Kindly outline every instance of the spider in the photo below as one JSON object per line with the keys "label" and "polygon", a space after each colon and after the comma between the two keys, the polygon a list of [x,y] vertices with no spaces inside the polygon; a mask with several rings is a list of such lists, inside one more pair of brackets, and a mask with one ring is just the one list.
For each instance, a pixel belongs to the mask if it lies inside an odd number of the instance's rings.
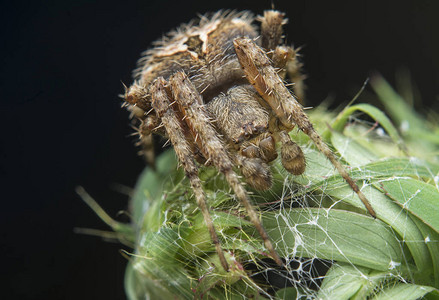
{"label": "spider", "polygon": [[[290,137],[289,132],[296,126],[311,138],[317,147],[331,162],[361,200],[371,215],[375,217],[375,212],[364,195],[332,152],[317,133],[296,97],[303,97],[301,66],[294,48],[283,45],[282,27],[287,21],[282,12],[268,9],[263,15],[256,18],[249,12],[218,12],[212,15],[201,16],[199,20],[183,25],[154,44],[155,47],[145,52],[134,75],[135,81],[126,91],[124,98],[129,109],[140,122],[139,128],[140,142],[148,161],[153,161],[151,133],[158,133],[169,139],[192,187],[197,204],[201,211],[223,268],[229,269],[210,215],[198,173],[198,164],[214,165],[223,174],[238,199],[246,208],[249,218],[259,233],[267,250],[278,265],[283,264],[251,203],[247,192],[234,170],[236,165],[248,184],[256,189],[265,190],[271,187],[271,172],[268,164],[278,157],[276,144],[281,144],[280,155],[283,168],[295,175],[303,174],[306,166],[305,157],[301,149]],[[293,83],[294,95],[286,86],[284,80],[287,76]],[[255,20],[260,21],[260,34],[253,24]]]}

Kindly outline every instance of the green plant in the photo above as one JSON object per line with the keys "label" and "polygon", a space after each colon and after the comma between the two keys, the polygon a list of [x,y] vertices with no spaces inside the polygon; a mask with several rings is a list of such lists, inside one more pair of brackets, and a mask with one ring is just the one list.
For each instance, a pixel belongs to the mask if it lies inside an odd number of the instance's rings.
{"label": "green plant", "polygon": [[[231,268],[228,273],[222,269],[202,217],[193,198],[188,181],[178,167],[172,149],[159,156],[157,170],[145,169],[138,182],[132,202],[132,225],[121,224],[108,217],[91,199],[87,200],[116,233],[116,237],[133,245],[126,273],[125,286],[129,299],[245,299],[249,298],[268,299],[318,298],[323,299],[415,299],[425,296],[432,299],[439,299],[439,126],[417,115],[409,105],[378,75],[372,81],[372,86],[393,121],[377,108],[368,104],[347,105],[336,117],[323,106],[309,111],[310,117],[325,140],[339,155],[377,212],[377,220],[368,216],[361,202],[323,155],[314,149],[307,136],[300,132],[292,133],[293,139],[300,144],[307,158],[307,169],[304,175],[294,176],[286,173],[280,165],[274,164],[274,186],[269,192],[252,191],[252,201],[260,210],[263,223],[278,252],[286,261],[286,268],[281,268],[267,259],[259,236],[245,217],[245,212],[234,199],[222,176],[213,168],[202,168],[201,175],[214,221]],[[359,119],[359,114],[368,116],[366,121]]]}

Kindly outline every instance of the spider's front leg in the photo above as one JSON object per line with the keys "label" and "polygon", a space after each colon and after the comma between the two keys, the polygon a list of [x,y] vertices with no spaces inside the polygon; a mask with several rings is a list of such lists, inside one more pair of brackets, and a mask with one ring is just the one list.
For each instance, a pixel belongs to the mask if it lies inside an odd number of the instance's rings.
{"label": "spider's front leg", "polygon": [[283,31],[282,26],[288,22],[288,19],[284,19],[285,13],[280,12],[275,10],[265,10],[263,16],[260,16],[256,19],[261,22],[261,45],[266,51],[270,51],[276,49],[282,40],[282,35]]}
{"label": "spider's front leg", "polygon": [[261,96],[269,105],[281,123],[282,127],[291,128],[296,124],[303,132],[309,136],[319,150],[328,158],[338,171],[343,178],[358,196],[370,214],[376,218],[375,212],[367,199],[329,148],[323,141],[316,131],[302,107],[290,93],[280,78],[271,64],[269,59],[262,49],[254,43],[251,39],[243,37],[234,40],[235,50],[239,61],[249,82],[253,85]]}
{"label": "spider's front leg", "polygon": [[298,49],[289,46],[281,45],[283,39],[282,32],[283,25],[287,24],[288,20],[284,18],[285,14],[275,10],[265,10],[263,16],[258,17],[258,21],[261,21],[261,46],[266,52],[268,57],[272,60],[272,64],[281,78],[283,79],[287,76],[293,84],[294,93],[301,103],[303,103],[305,86],[304,81],[305,77],[302,73],[303,64],[299,60]]}
{"label": "spider's front leg", "polygon": [[192,132],[196,134],[202,146],[202,151],[211,162],[224,174],[226,179],[239,200],[245,207],[251,221],[259,233],[264,242],[265,246],[278,265],[284,265],[273,246],[268,235],[263,227],[257,214],[251,203],[247,193],[233,169],[233,165],[228,155],[225,147],[212,124],[202,100],[201,96],[184,72],[179,72],[170,77],[172,94],[178,105],[180,110],[185,116],[185,121]]}
{"label": "spider's front leg", "polygon": [[212,240],[214,244],[222,266],[227,272],[228,264],[225,258],[216,232],[211,218],[202,187],[200,178],[198,176],[198,170],[193,153],[185,135],[182,124],[175,111],[171,103],[175,101],[169,98],[171,94],[166,82],[163,78],[159,78],[153,82],[150,89],[152,97],[152,106],[162,122],[170,139],[179,160],[184,169],[186,175],[189,179],[196,198],[197,203],[202,213],[210,234]]}
{"label": "spider's front leg", "polygon": [[135,145],[140,147],[139,154],[145,157],[145,159],[152,168],[155,168],[155,162],[154,143],[152,133],[155,133],[160,124],[160,120],[152,111],[151,102],[149,99],[150,96],[146,88],[138,82],[135,82],[129,89],[125,86],[124,105],[130,106],[127,108],[131,113],[129,118],[134,118],[140,121],[140,125],[136,129],[139,135],[139,140]]}

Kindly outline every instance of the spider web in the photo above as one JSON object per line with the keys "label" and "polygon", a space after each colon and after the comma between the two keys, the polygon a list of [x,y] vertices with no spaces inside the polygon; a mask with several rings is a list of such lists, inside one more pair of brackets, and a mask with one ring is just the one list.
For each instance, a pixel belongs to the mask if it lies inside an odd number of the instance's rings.
{"label": "spider web", "polygon": [[[416,203],[426,199],[418,197],[424,191],[438,192],[438,169],[436,164],[429,164],[419,159],[402,157],[398,148],[375,122],[363,121],[352,115],[345,134],[332,133],[331,143],[366,196],[379,213],[376,220],[367,215],[359,199],[323,155],[314,149],[305,135],[295,132],[291,135],[302,147],[307,159],[307,169],[304,175],[296,176],[286,173],[278,160],[273,166],[273,188],[267,192],[250,191],[253,204],[259,209],[262,221],[275,247],[285,262],[285,267],[279,267],[269,258],[255,229],[245,218],[246,213],[234,197],[224,179],[214,168],[202,168],[200,174],[208,200],[215,226],[231,268],[229,272],[222,270],[200,213],[196,205],[188,182],[180,170],[169,173],[176,164],[172,152],[162,159],[162,170],[154,174],[148,171],[143,176],[148,187],[140,185],[134,198],[134,220],[139,229],[138,242],[127,272],[126,288],[130,299],[163,299],[170,297],[185,299],[247,299],[252,297],[266,299],[360,299],[376,297],[394,297],[401,288],[412,289],[412,296],[423,296],[433,283],[438,261],[436,250],[439,246],[439,239],[433,223],[423,214],[419,216]],[[404,187],[413,179],[423,183],[419,189],[412,191]],[[400,156],[388,157],[389,153]]]}

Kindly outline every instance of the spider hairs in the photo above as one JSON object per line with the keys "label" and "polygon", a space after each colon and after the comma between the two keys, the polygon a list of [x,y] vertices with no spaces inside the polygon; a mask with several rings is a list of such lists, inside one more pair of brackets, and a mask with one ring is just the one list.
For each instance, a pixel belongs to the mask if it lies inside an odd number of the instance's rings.
{"label": "spider hairs", "polygon": [[[198,205],[203,215],[223,268],[228,270],[228,263],[225,258],[208,209],[198,173],[198,164],[212,165],[222,172],[239,201],[245,206],[251,221],[259,233],[270,255],[279,265],[283,264],[262,225],[256,211],[251,204],[249,197],[233,167],[238,166],[246,182],[255,189],[266,190],[270,188],[272,179],[269,163],[278,157],[277,147],[279,143],[282,166],[292,174],[299,175],[305,171],[306,165],[305,157],[299,146],[291,139],[289,132],[296,126],[311,138],[316,146],[331,162],[364,204],[371,215],[376,216],[374,211],[366,198],[338,160],[314,129],[298,100],[303,98],[303,76],[301,70],[302,65],[294,48],[283,44],[282,27],[288,21],[280,11],[270,10],[255,18],[250,12],[218,12],[183,25],[154,44],[153,48],[145,52],[134,74],[134,83],[126,89],[125,101],[134,118],[140,123],[138,130],[140,138],[139,143],[148,162],[153,163],[152,134],[159,134],[168,138],[172,144],[180,163],[189,179]],[[293,84],[293,94],[286,86],[286,79]],[[255,25],[255,21],[260,21],[260,29]]]}

